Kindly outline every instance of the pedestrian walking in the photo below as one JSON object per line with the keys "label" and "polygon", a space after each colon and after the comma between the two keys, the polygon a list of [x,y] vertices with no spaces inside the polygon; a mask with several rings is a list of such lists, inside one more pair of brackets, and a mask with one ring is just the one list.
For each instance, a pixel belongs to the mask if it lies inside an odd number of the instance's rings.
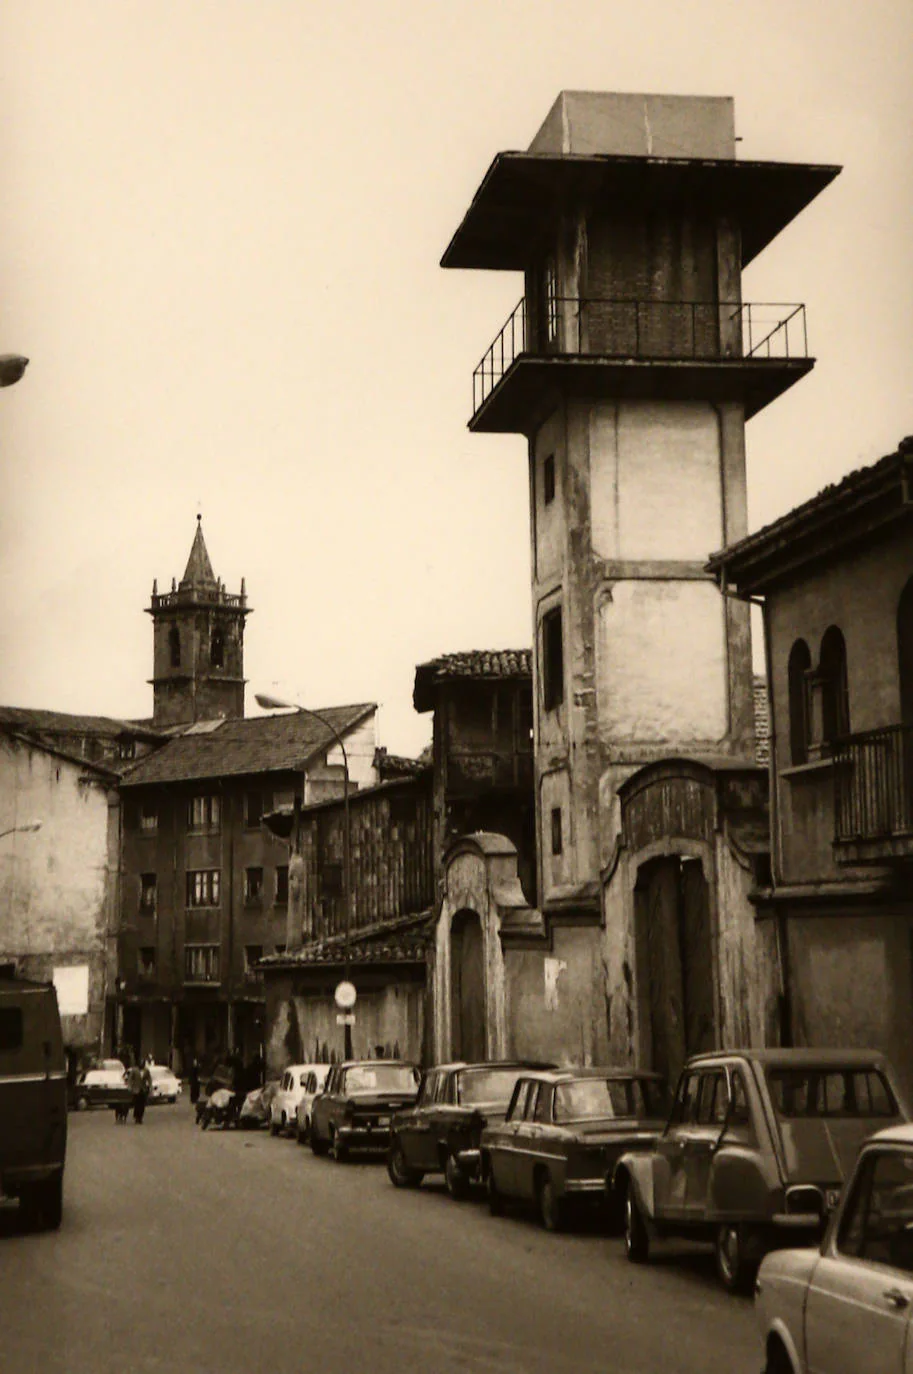
{"label": "pedestrian walking", "polygon": [[147,1066],[141,1068],[135,1064],[128,1072],[128,1084],[131,1093],[133,1108],[134,1124],[142,1124],[149,1092],[151,1088],[151,1076]]}
{"label": "pedestrian walking", "polygon": [[200,1067],[197,1059],[194,1055],[190,1066],[189,1077],[190,1101],[193,1106],[198,1102],[200,1095]]}

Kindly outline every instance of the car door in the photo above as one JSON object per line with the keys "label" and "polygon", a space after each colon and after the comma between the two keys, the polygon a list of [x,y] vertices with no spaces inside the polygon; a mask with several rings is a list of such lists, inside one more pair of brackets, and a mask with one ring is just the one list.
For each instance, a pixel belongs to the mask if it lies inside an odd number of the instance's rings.
{"label": "car door", "polygon": [[516,1085],[508,1112],[503,1123],[492,1131],[489,1151],[490,1163],[498,1190],[505,1195],[515,1195],[517,1186],[516,1154],[518,1129],[523,1121],[528,1097],[536,1085],[528,1079],[520,1079]]}
{"label": "car door", "polygon": [[685,1218],[687,1206],[687,1180],[685,1152],[692,1125],[700,1074],[687,1069],[681,1073],[668,1124],[657,1142],[653,1160],[655,1213],[657,1217],[679,1220]]}
{"label": "car door", "polygon": [[441,1088],[441,1084],[446,1075],[439,1071],[431,1070],[424,1078],[415,1108],[409,1112],[404,1129],[397,1132],[403,1142],[408,1166],[428,1171],[437,1166],[433,1147],[433,1127],[436,1100]]}
{"label": "car door", "polygon": [[806,1349],[809,1374],[845,1374],[864,1369],[886,1374],[911,1374],[913,1357],[909,1344],[909,1329],[913,1304],[913,1150],[887,1145],[868,1149],[860,1159],[838,1218],[825,1235],[821,1258],[810,1280],[806,1306]]}
{"label": "car door", "polygon": [[312,1133],[320,1140],[326,1141],[328,1137],[328,1125],[329,1105],[338,1077],[338,1069],[332,1068],[327,1078],[322,1092],[318,1093],[312,1106]]}
{"label": "car door", "polygon": [[518,1118],[514,1135],[514,1195],[528,1200],[534,1198],[534,1183],[535,1167],[538,1160],[538,1142],[541,1135],[541,1124],[535,1119],[536,1105],[540,1097],[545,1095],[546,1085],[537,1081],[531,1081],[525,1098],[522,1118]]}
{"label": "car door", "polygon": [[699,1075],[692,1122],[684,1137],[682,1156],[685,1178],[685,1209],[689,1220],[700,1221],[706,1213],[712,1161],[726,1118],[729,1102],[729,1089],[726,1069],[722,1064],[701,1071]]}

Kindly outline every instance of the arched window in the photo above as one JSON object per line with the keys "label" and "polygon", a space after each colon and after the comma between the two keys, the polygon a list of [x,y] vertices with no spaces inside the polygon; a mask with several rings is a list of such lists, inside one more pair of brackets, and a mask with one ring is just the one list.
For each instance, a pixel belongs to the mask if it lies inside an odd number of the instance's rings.
{"label": "arched window", "polygon": [[850,731],[846,644],[842,633],[836,626],[830,626],[823,636],[818,670],[822,685],[822,742],[829,745]]}
{"label": "arched window", "polygon": [[217,627],[212,634],[211,643],[211,666],[224,667],[224,634],[222,629]]}
{"label": "arched window", "polygon": [[808,762],[809,726],[808,675],[811,668],[811,656],[807,643],[799,638],[791,649],[788,664],[790,751],[791,763],[795,766]]}
{"label": "arched window", "polygon": [[177,626],[172,626],[169,632],[168,640],[169,644],[170,662],[172,667],[178,667],[181,663],[181,656],[180,635]]}

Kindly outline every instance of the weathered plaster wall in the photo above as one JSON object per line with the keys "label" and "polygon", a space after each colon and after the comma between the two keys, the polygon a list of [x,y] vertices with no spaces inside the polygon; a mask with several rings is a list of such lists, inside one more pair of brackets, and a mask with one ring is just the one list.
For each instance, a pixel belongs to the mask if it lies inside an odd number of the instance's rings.
{"label": "weathered plaster wall", "polygon": [[722,510],[720,432],[717,411],[709,403],[641,402],[593,405],[590,432],[590,470],[592,486],[593,551],[604,559],[705,560],[708,552],[722,544]]}
{"label": "weathered plaster wall", "polygon": [[780,988],[779,966],[772,927],[757,921],[755,908],[748,898],[754,884],[750,868],[734,852],[723,833],[716,838],[715,852],[719,1018],[719,1044],[725,1048],[750,1047],[757,1048],[778,1043],[778,995]]}
{"label": "weathered plaster wall", "polygon": [[877,915],[835,911],[834,915],[793,917],[789,922],[789,950],[792,975],[793,1027],[795,1042],[800,1045],[872,1047],[886,1053],[896,1069],[913,1104],[913,1008],[908,990],[913,986],[913,919],[908,908]]}
{"label": "weathered plaster wall", "polygon": [[[300,976],[284,971],[268,975],[266,982],[266,1069],[268,1077],[277,1077],[291,1062],[322,1062],[343,1057],[344,1029],[335,1022],[338,1014],[330,987],[321,992],[298,991]],[[403,978],[383,986],[360,990],[355,1010],[356,1020],[352,1028],[352,1049],[354,1058],[374,1057],[378,1046],[383,1046],[385,1057],[401,1057],[419,1063],[423,1059],[425,983]]]}
{"label": "weathered plaster wall", "polygon": [[600,951],[602,933],[597,927],[554,927],[551,949],[508,949],[505,954],[507,1009],[507,1055],[575,1065],[603,1064],[609,1062],[604,977]]}
{"label": "weathered plaster wall", "polygon": [[0,737],[0,831],[36,818],[42,820],[39,832],[8,834],[0,842],[0,960],[16,960],[23,975],[51,980],[55,968],[87,966],[89,987],[87,1011],[63,1017],[65,1041],[74,1047],[99,1045],[104,1021],[109,925],[112,921],[117,869],[117,811],[114,793],[79,765],[5,735]]}

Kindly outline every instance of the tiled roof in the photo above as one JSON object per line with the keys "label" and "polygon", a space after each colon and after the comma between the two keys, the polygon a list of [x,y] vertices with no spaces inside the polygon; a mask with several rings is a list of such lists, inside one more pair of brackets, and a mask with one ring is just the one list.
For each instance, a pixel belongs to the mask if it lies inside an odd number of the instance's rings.
{"label": "tiled roof", "polygon": [[418,758],[410,758],[389,754],[385,748],[376,748],[374,762],[381,781],[385,781],[416,776],[426,771],[432,766],[430,745]]}
{"label": "tiled roof", "polygon": [[113,718],[72,714],[41,709],[19,708],[0,706],[0,725],[22,730],[57,735],[69,734],[82,736],[93,735],[112,738],[117,738],[125,734],[147,737],[152,740],[163,738],[161,732],[153,729],[145,722],[136,722]]}
{"label": "tiled roof", "polygon": [[730,580],[743,592],[749,591],[769,576],[778,559],[802,557],[802,548],[817,529],[831,521],[838,520],[842,530],[852,534],[852,518],[855,513],[871,515],[872,505],[887,496],[891,512],[897,510],[896,491],[904,489],[913,456],[913,435],[900,441],[897,450],[873,464],[854,470],[839,482],[827,486],[807,501],[793,508],[777,519],[734,544],[714,553],[706,566],[722,580]]}
{"label": "tiled roof", "polygon": [[[222,720],[211,730],[200,732],[196,728],[172,739],[161,749],[141,760],[125,774],[123,781],[125,787],[301,769],[314,756],[334,746],[333,732],[309,713],[296,711],[250,718]],[[340,735],[345,736],[374,714],[377,706],[371,702],[353,705],[321,708],[320,712]]]}
{"label": "tiled roof", "polygon": [[[429,946],[433,940],[434,912],[425,912],[398,917],[353,934],[350,942],[349,961],[353,964],[365,965],[375,963],[424,963]],[[293,952],[265,956],[257,965],[264,969],[320,965],[342,965],[345,960],[345,937],[335,936],[319,941],[314,941]]]}
{"label": "tiled roof", "polygon": [[415,709],[420,712],[432,709],[434,704],[434,687],[441,682],[460,679],[467,680],[513,680],[532,679],[532,650],[525,648],[517,650],[478,650],[444,655],[416,667],[413,698]]}

